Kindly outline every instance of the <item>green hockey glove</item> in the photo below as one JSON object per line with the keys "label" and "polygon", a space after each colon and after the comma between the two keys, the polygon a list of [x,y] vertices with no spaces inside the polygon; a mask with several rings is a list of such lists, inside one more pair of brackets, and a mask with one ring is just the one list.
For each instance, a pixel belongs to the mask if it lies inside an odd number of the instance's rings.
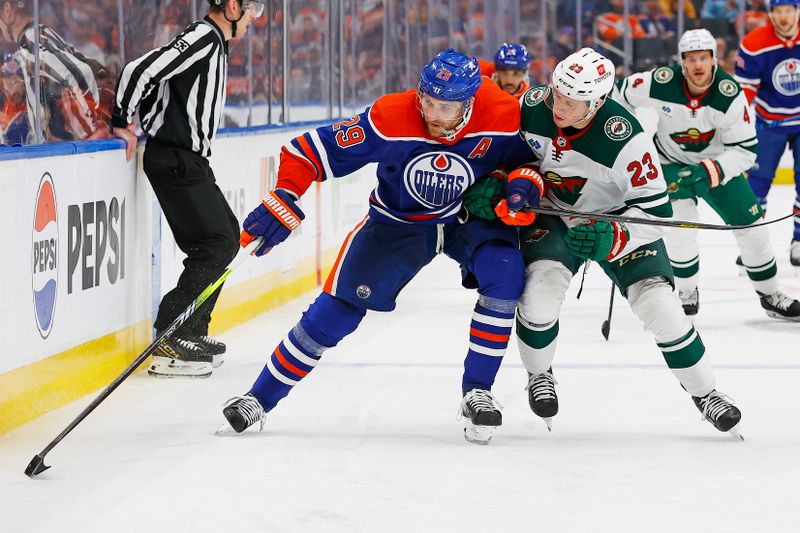
{"label": "green hockey glove", "polygon": [[701,197],[706,196],[711,189],[720,185],[723,174],[718,164],[713,159],[705,159],[699,163],[687,166],[680,172],[680,178],[679,187],[683,189],[690,190],[695,195]]}
{"label": "green hockey glove", "polygon": [[506,177],[504,173],[500,171],[496,171],[485,177],[479,179],[467,191],[463,203],[470,214],[483,219],[490,220],[494,220],[498,218],[493,208],[506,196]]}
{"label": "green hockey glove", "polygon": [[629,239],[629,233],[625,225],[617,222],[599,221],[593,221],[592,223],[569,228],[565,237],[565,241],[568,247],[580,258],[597,261],[612,260],[622,251]]}

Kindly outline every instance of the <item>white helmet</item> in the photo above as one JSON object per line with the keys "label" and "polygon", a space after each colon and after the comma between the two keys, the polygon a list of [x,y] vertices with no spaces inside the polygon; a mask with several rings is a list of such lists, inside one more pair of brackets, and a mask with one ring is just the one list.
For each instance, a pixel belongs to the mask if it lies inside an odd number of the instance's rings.
{"label": "white helmet", "polygon": [[707,50],[711,51],[713,60],[712,75],[712,82],[718,65],[717,60],[717,42],[713,35],[706,29],[693,29],[685,32],[681,37],[678,44],[678,48],[681,66],[684,77],[687,77],[686,67],[683,64],[683,57],[684,53],[692,51],[702,51]]}
{"label": "white helmet", "polygon": [[678,44],[678,48],[679,54],[682,58],[685,52],[693,51],[710,50],[716,66],[717,54],[717,42],[713,35],[706,29],[693,29],[685,32],[681,37]]}
{"label": "white helmet", "polygon": [[584,119],[592,115],[603,102],[612,90],[614,86],[615,67],[611,61],[591,48],[583,48],[567,57],[557,64],[551,76],[550,91],[554,89],[564,96],[577,100],[589,102],[589,109]]}

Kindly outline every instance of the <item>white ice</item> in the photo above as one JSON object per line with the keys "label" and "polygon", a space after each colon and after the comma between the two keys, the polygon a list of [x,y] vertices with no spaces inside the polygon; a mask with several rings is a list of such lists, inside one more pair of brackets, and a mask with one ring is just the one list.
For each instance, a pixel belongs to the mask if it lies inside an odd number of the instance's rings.
{"label": "white ice", "polygon": [[[654,342],[618,296],[608,343],[599,331],[606,316],[610,283],[597,266],[589,270],[581,300],[574,299],[581,278],[575,277],[563,313],[555,368],[561,405],[551,434],[527,407],[524,372],[512,343],[493,389],[504,405],[504,424],[488,447],[466,443],[456,416],[460,398],[461,369],[475,292],[460,289],[457,266],[445,258],[436,259],[401,295],[395,313],[369,315],[358,331],[324,356],[323,361],[268,417],[264,431],[225,437],[215,436],[224,400],[248,390],[271,350],[314,297],[315,292],[221,335],[228,344],[227,362],[207,381],[156,380],[140,374],[130,379],[46,457],[52,468],[31,481],[22,473],[26,465],[90,400],[89,396],[0,437],[0,532],[327,532],[578,532],[771,532],[800,530],[800,438],[798,388],[800,381],[800,324],[766,318],[746,278],[740,277],[733,262],[738,253],[731,233],[702,231],[701,309],[697,324],[717,370],[718,388],[735,399],[743,412],[744,442],[737,442],[707,424],[665,366]],[[771,227],[783,289],[800,298],[800,279],[788,263],[789,221]],[[788,186],[772,192],[769,218],[789,212],[794,194]],[[708,208],[703,208],[703,220],[719,221]]]}

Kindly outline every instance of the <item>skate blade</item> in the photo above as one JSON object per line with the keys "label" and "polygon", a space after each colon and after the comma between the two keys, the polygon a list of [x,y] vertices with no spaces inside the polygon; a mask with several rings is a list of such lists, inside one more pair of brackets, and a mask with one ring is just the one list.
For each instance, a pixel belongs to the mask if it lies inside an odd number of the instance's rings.
{"label": "skate blade", "polygon": [[494,426],[478,426],[474,425],[467,419],[464,429],[464,438],[469,442],[481,445],[488,445],[491,440]]}
{"label": "skate blade", "polygon": [[206,373],[198,374],[168,374],[162,373],[155,371],[152,368],[148,370],[148,374],[153,377],[161,379],[201,379],[210,377],[213,374],[210,371]]}
{"label": "skate blade", "polygon": [[741,432],[740,423],[738,423],[738,424],[731,428],[728,432],[731,436],[734,439],[738,441],[744,441],[744,438]]}
{"label": "skate blade", "polygon": [[774,311],[766,311],[765,309],[765,312],[768,317],[777,319],[781,320],[792,321],[800,321],[800,316],[792,317],[788,317],[780,314]]}
{"label": "skate blade", "polygon": [[188,363],[172,359],[155,356],[148,370],[150,376],[161,378],[206,378],[212,375],[212,367],[210,363]]}
{"label": "skate blade", "polygon": [[215,436],[228,437],[239,435],[228,423],[223,423],[225,424],[220,425],[215,432]]}
{"label": "skate blade", "polygon": [[548,432],[551,432],[552,430],[552,423],[553,417],[545,417],[541,419],[544,421],[544,422],[547,428]]}

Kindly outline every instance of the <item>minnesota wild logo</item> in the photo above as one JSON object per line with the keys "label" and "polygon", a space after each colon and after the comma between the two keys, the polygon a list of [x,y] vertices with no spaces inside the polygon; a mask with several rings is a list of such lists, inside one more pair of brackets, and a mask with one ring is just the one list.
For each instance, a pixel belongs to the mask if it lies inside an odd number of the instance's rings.
{"label": "minnesota wild logo", "polygon": [[690,152],[702,152],[709,146],[715,135],[716,130],[713,129],[706,132],[702,132],[695,128],[690,128],[687,130],[670,134],[671,139],[680,146],[683,151]]}
{"label": "minnesota wild logo", "polygon": [[587,182],[586,178],[578,177],[563,177],[552,171],[547,171],[542,175],[547,182],[546,190],[552,191],[556,198],[565,203],[571,205],[575,205],[580,197],[582,190]]}
{"label": "minnesota wild logo", "polygon": [[545,89],[541,87],[530,88],[525,94],[524,97],[524,103],[529,106],[534,106],[540,102],[544,97],[545,93]]}

